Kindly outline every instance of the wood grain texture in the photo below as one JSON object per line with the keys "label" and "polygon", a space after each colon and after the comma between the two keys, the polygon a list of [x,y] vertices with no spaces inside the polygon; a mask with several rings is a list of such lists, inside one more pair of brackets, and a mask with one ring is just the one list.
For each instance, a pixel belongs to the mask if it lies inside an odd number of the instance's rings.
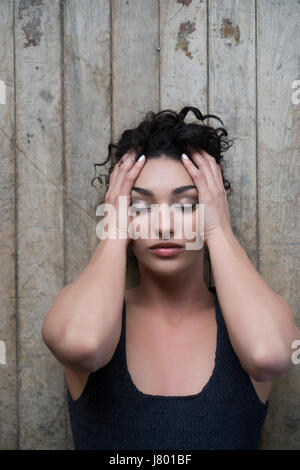
{"label": "wood grain texture", "polygon": [[4,0],[1,5],[0,26],[0,79],[5,83],[6,97],[5,104],[0,103],[0,156],[1,160],[0,183],[1,216],[0,233],[1,257],[2,268],[0,272],[0,294],[1,304],[0,327],[0,339],[5,348],[5,363],[0,362],[0,449],[12,450],[16,448],[18,440],[17,397],[17,386],[16,379],[17,375],[16,352],[17,325],[16,318],[16,296],[15,267],[16,257],[15,230],[15,173],[14,150],[14,67],[13,44],[13,4],[8,0]]}
{"label": "wood grain texture", "polygon": [[[65,0],[64,19],[64,149],[66,167],[65,182],[65,283],[72,282],[81,272],[87,264],[99,241],[96,235],[96,226],[97,222],[96,211],[97,204],[103,196],[103,188],[95,185],[96,189],[90,185],[90,181],[94,175],[94,163],[104,161],[107,156],[107,145],[111,136],[110,57],[110,2],[94,0],[88,2]],[[66,430],[67,448],[72,448],[73,445],[68,411],[66,407]]]}
{"label": "wood grain texture", "polygon": [[15,77],[16,83],[17,175],[18,225],[18,353],[19,415],[20,437],[19,444],[21,449],[63,449],[65,433],[64,412],[64,388],[63,377],[57,361],[47,348],[41,336],[42,323],[59,290],[63,287],[63,198],[62,147],[61,122],[61,64],[60,5],[58,0],[49,2],[37,1],[16,1],[15,16],[16,64]]}
{"label": "wood grain texture", "polygon": [[[225,175],[232,185],[229,200],[233,230],[254,266],[273,290],[287,300],[294,311],[296,322],[300,328],[299,265],[300,228],[299,215],[299,190],[300,106],[292,103],[292,82],[300,78],[299,44],[300,40],[300,0],[150,0],[2,0],[0,24],[0,79],[6,82],[7,105],[0,104],[1,168],[1,223],[0,237],[2,250],[0,340],[5,340],[7,364],[0,364],[0,449],[72,449],[73,445],[67,405],[66,384],[62,366],[45,346],[41,336],[42,323],[55,298],[64,285],[74,280],[85,267],[99,241],[96,236],[96,208],[105,196],[105,186],[89,186],[95,170],[93,164],[106,160],[109,141],[117,142],[123,130],[137,126],[147,112],[169,108],[178,111],[185,106],[196,106],[203,114],[210,113],[221,117],[230,137],[238,137],[232,148],[224,154]],[[261,449],[300,449],[300,419],[299,406],[300,386],[299,365],[292,365],[288,372],[275,380],[270,397],[269,412],[263,429]],[[139,277],[134,255],[128,247],[126,288],[138,284]],[[204,276],[207,283],[214,282],[205,252]],[[199,122],[190,112],[185,122]],[[220,123],[211,118],[207,123],[219,128]]]}
{"label": "wood grain texture", "polygon": [[[159,110],[159,56],[157,51],[158,29],[158,2],[146,0],[134,1],[113,0],[112,5],[112,128],[112,138],[115,143],[125,129],[136,127],[147,112],[151,110],[155,111]],[[131,288],[139,282],[139,275],[137,268],[136,259],[132,251],[130,244],[127,250],[126,283],[126,288]]]}
{"label": "wood grain texture", "polygon": [[230,149],[224,155],[224,172],[232,187],[232,191],[228,196],[233,231],[254,267],[258,268],[257,249],[257,234],[258,220],[256,190],[257,185],[256,168],[256,78],[255,45],[255,3],[247,0],[236,1],[218,1],[214,0],[210,2],[209,19],[209,108],[211,113],[220,116],[229,132],[229,138],[237,138]]}
{"label": "wood grain texture", "polygon": [[[178,112],[185,106],[193,106],[199,109],[203,115],[207,113],[207,27],[207,1],[186,3],[180,4],[171,0],[167,0],[160,3],[160,109],[172,109]],[[209,261],[209,253],[205,244],[203,248],[204,280],[209,287],[211,275]],[[186,123],[201,123],[191,111],[185,118]]]}
{"label": "wood grain texture", "polygon": [[[257,19],[258,25],[257,32],[258,96],[258,183],[259,237],[259,269],[263,277],[273,290],[287,300],[293,310],[298,327],[300,323],[299,260],[300,232],[299,209],[300,204],[299,189],[300,166],[299,159],[300,137],[300,106],[292,103],[292,82],[300,77],[299,49],[300,35],[300,5],[298,1],[264,1],[258,2]],[[270,403],[269,417],[264,430],[264,449],[300,449],[300,415],[299,404],[300,384],[299,365],[292,365],[287,373],[277,379],[273,387]]]}
{"label": "wood grain texture", "polygon": [[[237,138],[231,148],[224,155],[225,174],[232,186],[232,191],[228,198],[230,204],[231,222],[233,230],[252,262],[256,267],[256,141],[256,127],[255,116],[256,112],[255,79],[255,13],[254,2],[243,0],[238,2],[232,1],[217,1],[213,0],[210,4],[209,17],[209,109],[211,113],[221,117],[229,133],[229,138]],[[210,119],[211,124],[218,127],[218,121]]]}
{"label": "wood grain texture", "polygon": [[[160,3],[160,55],[161,109],[169,108],[180,111],[185,106],[194,106],[199,108],[204,115],[207,109],[207,8],[206,1],[200,2],[191,2],[188,7],[180,5],[172,0],[167,0]],[[191,111],[184,120],[187,122],[199,122]]]}

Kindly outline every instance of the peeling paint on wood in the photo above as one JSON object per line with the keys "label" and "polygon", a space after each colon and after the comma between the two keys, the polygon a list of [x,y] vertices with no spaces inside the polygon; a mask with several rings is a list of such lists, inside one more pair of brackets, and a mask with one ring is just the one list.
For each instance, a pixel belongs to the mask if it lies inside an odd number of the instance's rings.
{"label": "peeling paint on wood", "polygon": [[[222,23],[221,29],[220,30],[222,39],[223,38],[229,39],[234,38],[235,42],[238,43],[240,42],[240,29],[238,23],[235,28],[234,26],[233,28],[232,21],[232,20],[227,18],[223,18]],[[227,44],[231,46],[231,43]]]}
{"label": "peeling paint on wood", "polygon": [[188,7],[192,1],[193,0],[177,0],[177,2],[183,4],[183,5]]}
{"label": "peeling paint on wood", "polygon": [[[297,218],[300,107],[291,104],[291,84],[300,69],[298,56],[300,0],[275,0],[270,10],[269,0],[257,1],[257,70],[255,66],[255,2],[236,2],[232,0],[209,0],[209,18],[205,2],[188,0],[160,2],[161,46],[159,61],[156,47],[158,34],[157,4],[148,0],[112,2],[112,31],[110,31],[110,0],[89,0],[85,2],[70,0],[1,0],[0,31],[0,49],[3,53],[1,78],[7,85],[7,101],[0,118],[4,170],[1,174],[1,203],[5,210],[0,231],[0,241],[4,248],[0,288],[2,308],[0,345],[5,337],[7,365],[0,368],[0,449],[64,449],[73,447],[69,419],[66,409],[63,369],[41,342],[40,329],[46,311],[65,281],[70,282],[81,272],[98,242],[95,235],[96,218],[94,208],[99,195],[87,189],[94,162],[106,157],[105,142],[136,121],[146,110],[195,104],[201,110],[208,108],[215,114],[223,116],[232,135],[242,137],[226,157],[228,179],[233,183],[234,193],[231,203],[233,225],[254,266],[257,258],[261,275],[293,308],[299,325],[299,291],[294,266],[299,265]],[[270,409],[261,439],[261,447],[267,449],[299,449],[299,411],[296,406],[300,388],[298,365],[286,374],[275,381],[270,399]],[[134,259],[128,251],[126,288],[137,284],[139,279]],[[64,61],[61,61],[61,9],[64,5]],[[65,83],[61,88],[61,66],[63,62]],[[15,157],[17,161],[18,177],[15,189]],[[207,64],[209,68],[209,96],[207,92]],[[208,250],[204,250],[205,266],[208,266]],[[62,168],[62,148],[64,149],[65,173]],[[256,129],[258,133],[258,153],[255,149]],[[141,39],[140,32],[146,28],[148,34]],[[17,123],[14,128],[14,97]],[[181,52],[174,57],[174,44]],[[255,118],[256,98],[258,102],[257,123]],[[15,30],[12,15],[15,3]],[[257,71],[257,97],[254,77]],[[126,72],[130,69],[135,71],[135,77]],[[63,198],[64,179],[67,197]],[[268,50],[276,51],[275,60]],[[111,64],[113,91],[110,86]],[[259,222],[258,241],[255,229]],[[109,51],[111,34],[113,51]],[[18,300],[16,296],[16,279],[18,284]],[[204,272],[205,281],[211,272]],[[63,88],[64,100],[59,96]],[[14,154],[14,129],[16,133]]]}
{"label": "peeling paint on wood", "polygon": [[25,37],[27,41],[24,45],[24,47],[34,46],[38,46],[40,42],[41,35],[43,34],[40,30],[40,25],[41,23],[40,18],[33,18],[31,22],[29,22],[21,27],[24,32]]}
{"label": "peeling paint on wood", "polygon": [[179,49],[183,50],[185,52],[186,56],[192,59],[193,57],[191,53],[188,49],[189,43],[187,36],[193,32],[196,31],[195,23],[192,23],[189,21],[180,24],[180,28],[178,34],[178,39],[175,50],[177,51]]}
{"label": "peeling paint on wood", "polygon": [[41,30],[41,18],[43,14],[43,0],[21,0],[18,7],[18,14],[19,20],[25,19],[27,21],[22,24],[21,28],[23,31],[27,42],[24,43],[24,47],[37,46],[40,44],[40,39],[43,34]]}

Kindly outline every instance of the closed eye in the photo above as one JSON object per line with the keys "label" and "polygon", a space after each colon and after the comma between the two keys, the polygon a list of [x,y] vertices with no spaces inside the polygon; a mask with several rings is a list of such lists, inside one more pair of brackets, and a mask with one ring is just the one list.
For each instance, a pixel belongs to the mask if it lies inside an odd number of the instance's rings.
{"label": "closed eye", "polygon": [[[183,212],[190,212],[195,210],[197,205],[197,202],[196,202],[192,204],[186,204],[182,205],[178,204],[175,204],[171,207],[177,210],[179,210]],[[133,204],[130,206],[131,210],[138,212],[146,212],[151,211],[151,205],[150,207],[138,206]]]}
{"label": "closed eye", "polygon": [[176,205],[173,207],[176,209],[182,210],[180,211],[184,212],[190,212],[195,210],[197,203],[195,203],[193,204]]}
{"label": "closed eye", "polygon": [[131,205],[131,210],[135,211],[136,212],[143,212],[150,211],[151,209],[151,207],[141,207],[133,205]]}

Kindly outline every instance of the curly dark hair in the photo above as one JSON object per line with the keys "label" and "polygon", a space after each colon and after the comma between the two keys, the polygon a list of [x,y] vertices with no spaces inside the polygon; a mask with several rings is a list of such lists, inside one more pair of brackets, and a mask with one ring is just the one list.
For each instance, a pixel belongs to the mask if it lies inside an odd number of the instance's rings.
{"label": "curly dark hair", "polygon": [[230,182],[224,179],[222,164],[222,153],[226,151],[231,147],[233,139],[228,139],[228,133],[224,127],[214,128],[205,124],[194,123],[185,123],[184,120],[188,112],[192,111],[199,120],[203,121],[209,118],[217,119],[223,125],[224,125],[221,119],[214,115],[210,114],[203,115],[197,108],[190,106],[186,106],[178,113],[169,109],[163,110],[157,113],[149,111],[142,122],[135,128],[125,130],[116,144],[111,142],[108,146],[109,151],[107,159],[103,162],[94,164],[95,172],[98,166],[104,166],[109,160],[111,165],[108,170],[108,174],[102,173],[94,177],[91,181],[92,187],[96,179],[102,184],[101,176],[105,178],[106,187],[108,187],[110,174],[113,170],[114,166],[121,158],[126,153],[130,150],[135,150],[137,154],[137,158],[144,153],[148,159],[160,157],[163,154],[173,159],[181,161],[181,155],[184,153],[191,157],[191,151],[203,149],[215,158],[221,169],[222,177],[225,190],[231,190]]}

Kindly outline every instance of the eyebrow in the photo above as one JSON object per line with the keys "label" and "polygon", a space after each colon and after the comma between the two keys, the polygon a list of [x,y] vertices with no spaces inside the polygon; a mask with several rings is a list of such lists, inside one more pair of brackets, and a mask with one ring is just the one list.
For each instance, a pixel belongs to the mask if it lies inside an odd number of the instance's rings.
{"label": "eyebrow", "polygon": [[[186,185],[174,189],[171,191],[171,195],[175,195],[193,189],[197,189],[196,186],[192,185]],[[154,196],[154,193],[150,190],[135,186],[133,186],[132,191],[135,191],[146,196]]]}

